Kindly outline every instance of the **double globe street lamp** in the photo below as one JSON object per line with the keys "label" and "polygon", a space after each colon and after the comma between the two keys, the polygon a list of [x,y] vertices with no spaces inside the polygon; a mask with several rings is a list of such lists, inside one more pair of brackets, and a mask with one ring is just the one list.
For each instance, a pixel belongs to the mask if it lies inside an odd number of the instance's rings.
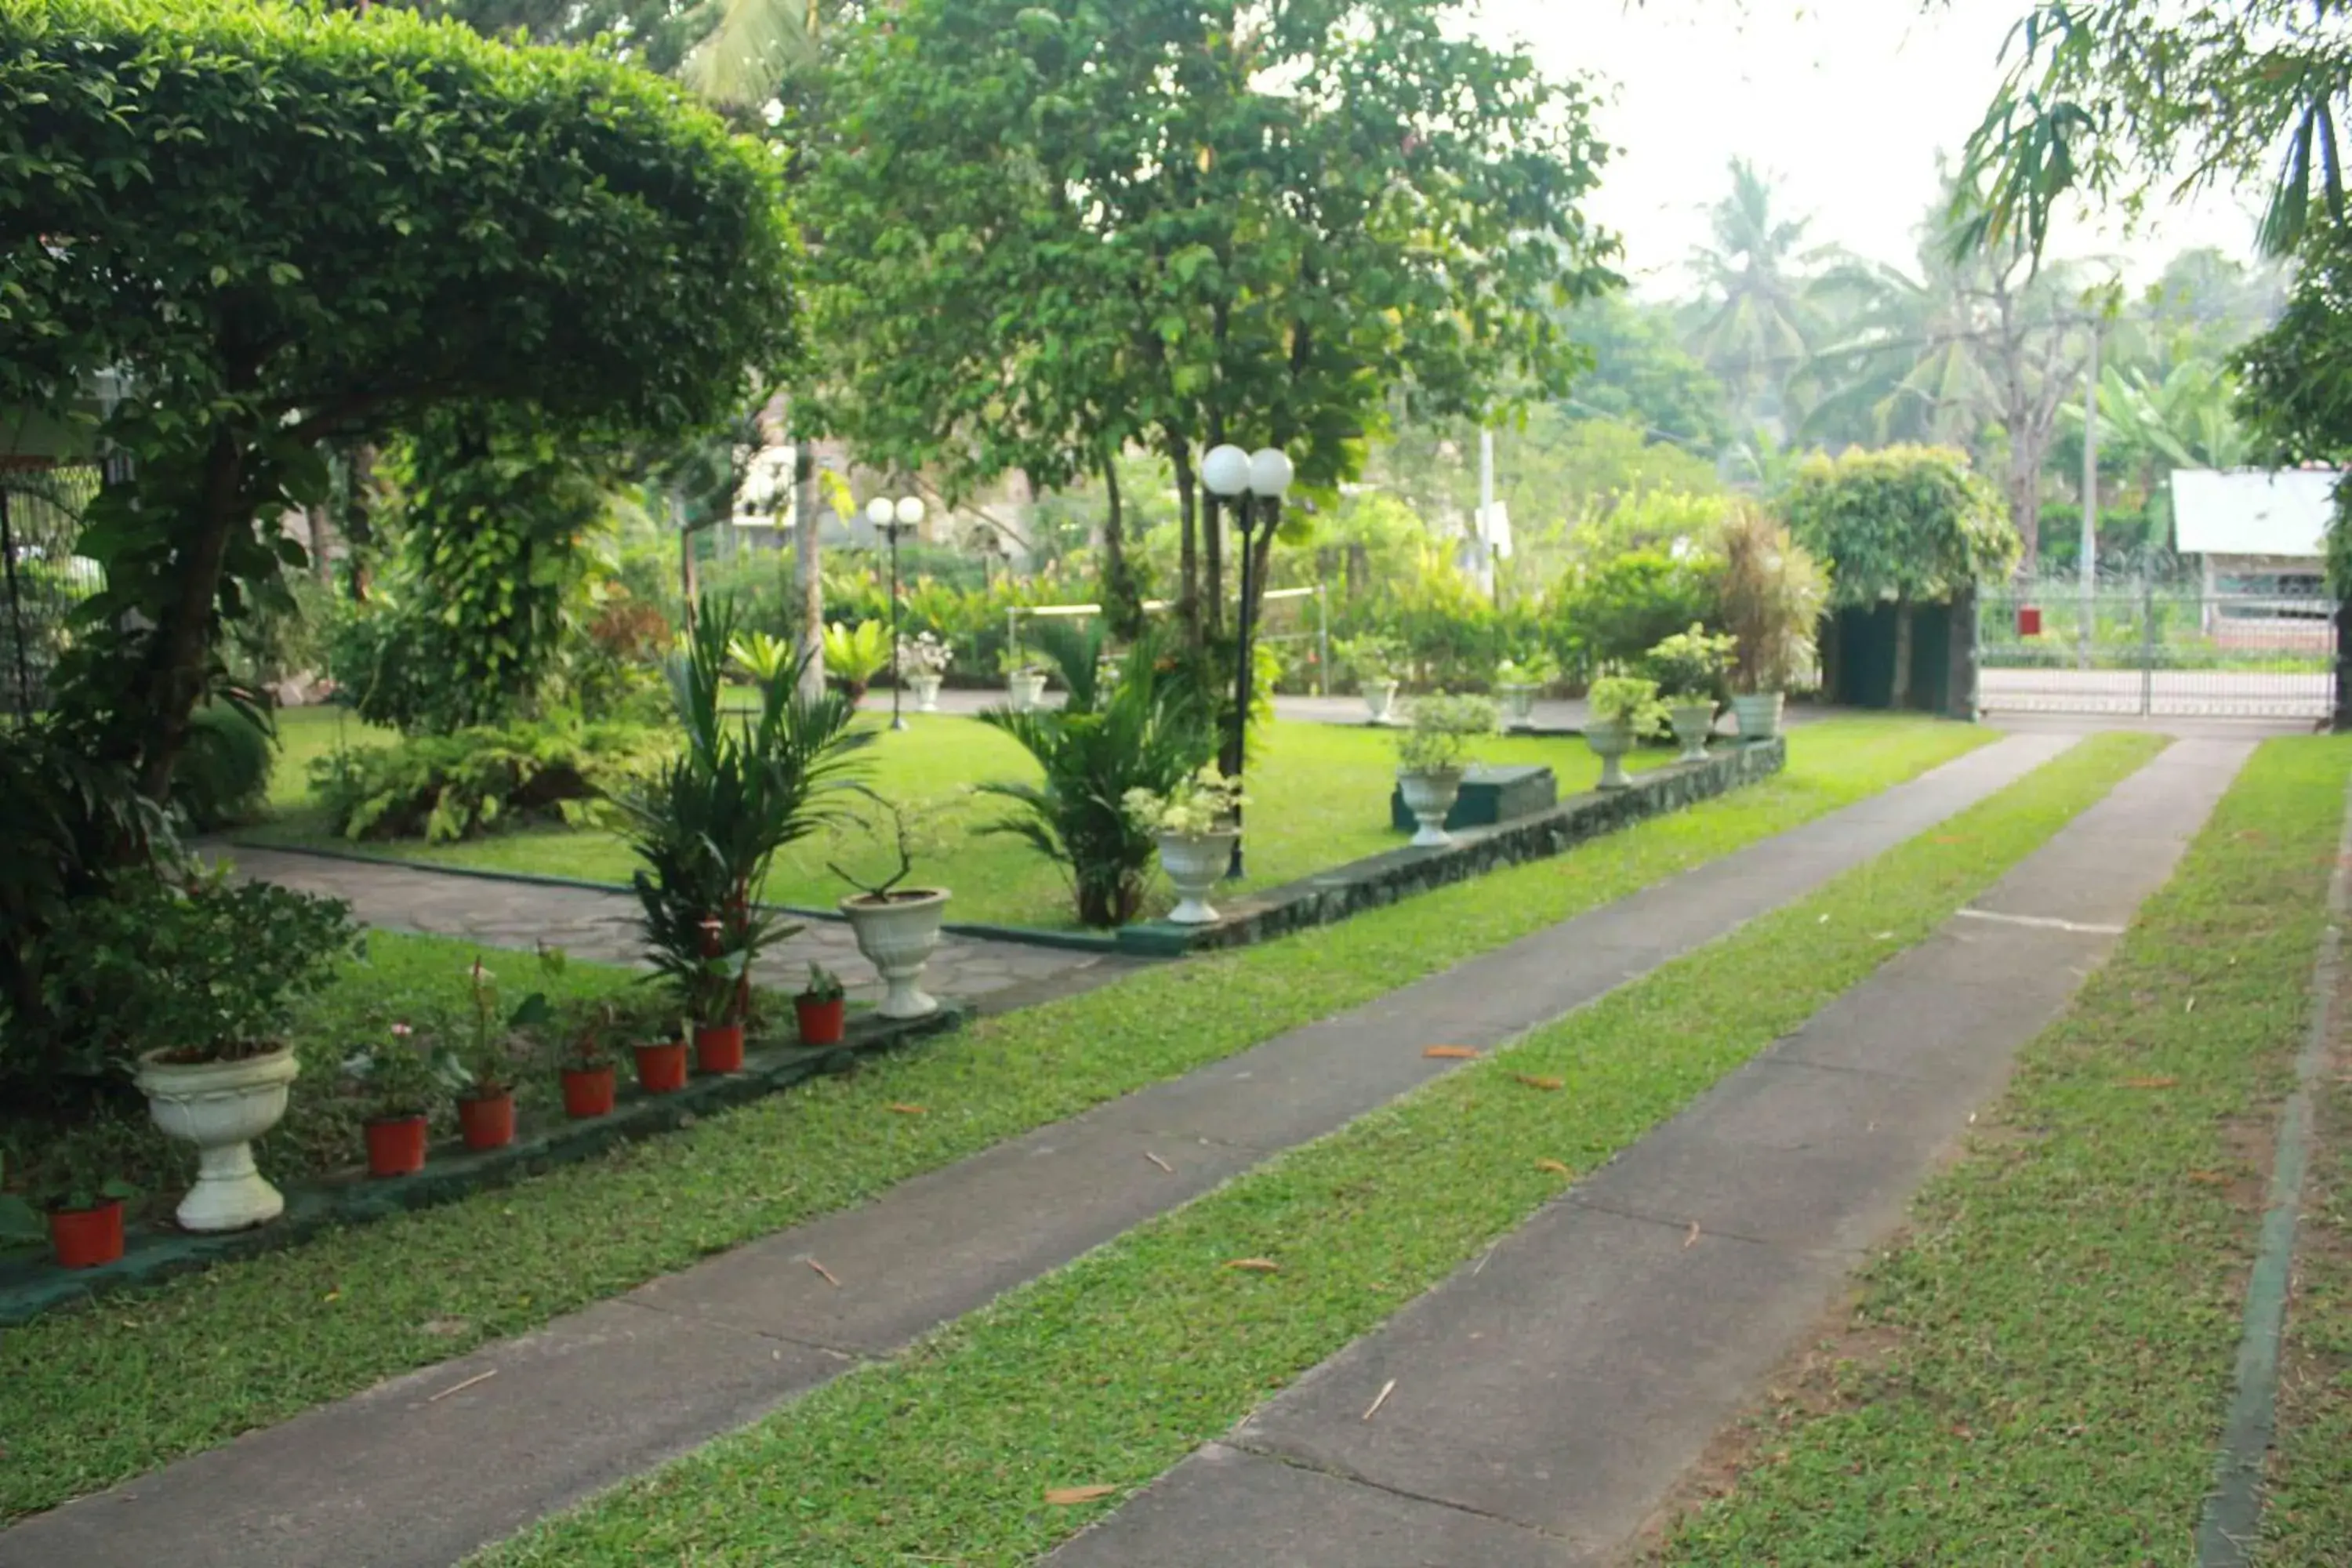
{"label": "double globe street lamp", "polygon": [[[1240,595],[1236,616],[1237,646],[1232,776],[1238,782],[1245,764],[1248,718],[1253,689],[1253,636],[1257,605],[1253,527],[1261,530],[1260,538],[1270,534],[1277,523],[1282,501],[1294,479],[1294,463],[1284,452],[1268,447],[1253,454],[1234,444],[1214,446],[1203,457],[1200,469],[1202,482],[1213,497],[1234,504],[1240,547]],[[1236,834],[1228,875],[1235,879],[1244,875],[1244,838]],[[1235,827],[1240,828],[1241,809],[1235,807]]]}
{"label": "double globe street lamp", "polygon": [[869,501],[865,512],[870,524],[884,534],[888,543],[890,572],[890,668],[893,695],[891,729],[903,731],[908,728],[902,712],[902,697],[905,681],[900,655],[900,628],[898,542],[901,532],[919,526],[927,511],[922,499],[911,495],[896,499],[879,495]]}

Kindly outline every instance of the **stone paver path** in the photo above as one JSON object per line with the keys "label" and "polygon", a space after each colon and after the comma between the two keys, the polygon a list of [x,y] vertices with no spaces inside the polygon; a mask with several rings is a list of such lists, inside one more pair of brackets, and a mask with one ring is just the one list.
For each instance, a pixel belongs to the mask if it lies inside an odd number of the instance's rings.
{"label": "stone paver path", "polygon": [[[581,960],[631,965],[640,963],[634,896],[588,888],[509,881],[429,869],[241,846],[219,850],[244,875],[350,901],[362,923],[383,929],[447,936],[527,952],[542,942]],[[937,995],[973,1003],[985,1011],[1001,1011],[1089,987],[1133,969],[1138,961],[1100,952],[949,934],[925,969],[924,989]],[[813,961],[841,973],[853,999],[877,1000],[884,989],[873,967],[859,953],[845,922],[810,919],[802,931],[772,947],[754,971],[763,984],[796,990]]]}
{"label": "stone paver path", "polygon": [[[1325,1133],[1450,1068],[1422,1054],[1434,1041],[1486,1048],[1573,1009],[1946,819],[2066,749],[2066,737],[2008,738],[1884,794],[1244,1052],[896,1186],[870,1203],[740,1247],[520,1337],[384,1384],[0,1532],[0,1568],[144,1568],[165,1562],[176,1568],[436,1568],[880,1355],[1295,1144]],[[1464,1565],[1505,1561],[1475,1554],[1428,1559]]]}
{"label": "stone paver path", "polygon": [[1304,1378],[1048,1561],[1053,1568],[1591,1568],[1615,1561],[1750,1391],[1817,1324],[1855,1264],[1896,1227],[1916,1184],[2005,1079],[2013,1052],[2059,1015],[2145,897],[2161,886],[2251,749],[2242,742],[2181,742],[2084,813],[1927,942],[1899,956],[1555,1202],[1479,1260]]}

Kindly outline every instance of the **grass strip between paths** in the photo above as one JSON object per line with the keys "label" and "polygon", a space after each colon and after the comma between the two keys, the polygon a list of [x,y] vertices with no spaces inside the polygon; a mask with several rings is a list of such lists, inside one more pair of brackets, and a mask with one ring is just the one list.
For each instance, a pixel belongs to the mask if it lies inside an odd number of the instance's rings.
{"label": "grass strip between paths", "polygon": [[[2110,963],[2090,980],[2067,1015],[2024,1050],[2005,1099],[1978,1121],[1964,1157],[1922,1189],[1908,1240],[1871,1267],[1855,1316],[1748,1432],[1748,1468],[1730,1495],[1685,1517],[1662,1552],[1674,1564],[2026,1563],[2088,1567],[2188,1561],[2231,1385],[2247,1271],[2260,1228],[2275,1122],[2308,1018],[2307,990],[2341,819],[2352,742],[2284,739],[2263,746],[2225,797],[2169,885],[2143,908]],[[2316,1514],[2291,1483],[2281,1511],[2336,1529],[2328,1544],[2276,1557],[2297,1565],[2346,1561],[2345,1449],[2321,1462],[2337,1490]],[[2343,1295],[2336,1294],[2334,1344],[2344,1346]],[[2338,1398],[2331,1441],[2343,1443],[2346,1410]]]}
{"label": "grass strip between paths", "polygon": [[[1790,905],[1312,1144],[1295,1150],[934,1334],[895,1362],[845,1376],[761,1423],[484,1554],[498,1568],[675,1562],[787,1564],[1019,1563],[1053,1546],[1458,1267],[1563,1190],[1561,1169],[1591,1170],[1947,918],[2162,746],[2160,740],[2120,733],[2090,740],[2000,794]],[[1091,1505],[1049,1506],[1049,1489],[1115,1488]],[[1224,1268],[1241,1258],[1271,1260],[1273,1271]]]}
{"label": "grass strip between paths", "polygon": [[2271,1459],[2262,1539],[2252,1560],[2285,1568],[2341,1562],[2352,1553],[2352,1082],[2342,1076],[2352,1064],[2351,982],[2337,995],[2333,1064],[2339,1077],[2320,1086],[2314,1159],[2301,1219],[2279,1392],[2278,1429]]}
{"label": "grass strip between paths", "polygon": [[[1788,771],[1762,784],[1612,836],[1570,854],[1490,875],[1272,943],[1157,968],[1089,994],[988,1020],[912,1051],[517,1185],[123,1295],[0,1333],[0,1520],[47,1508],[499,1337],[516,1334],[723,1249],[865,1200],[901,1180],[1272,1037],[1890,787],[1990,739],[1981,731],[1906,719],[1837,719],[1796,732]],[[888,1114],[898,1102],[929,1107],[922,1117]]]}

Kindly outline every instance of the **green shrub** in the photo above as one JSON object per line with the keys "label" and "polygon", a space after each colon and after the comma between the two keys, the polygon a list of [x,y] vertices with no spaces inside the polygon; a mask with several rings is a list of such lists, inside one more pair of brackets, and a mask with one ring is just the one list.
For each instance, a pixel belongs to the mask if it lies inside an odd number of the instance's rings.
{"label": "green shrub", "polygon": [[189,739],[173,775],[172,800],[192,826],[205,832],[252,818],[265,799],[276,756],[273,739],[247,715],[224,704],[199,709],[192,715]]}
{"label": "green shrub", "polygon": [[1555,615],[1579,679],[1588,680],[1607,670],[1633,666],[1663,639],[1716,616],[1722,563],[1715,554],[1693,549],[1639,548],[1570,569],[1554,596]]}
{"label": "green shrub", "polygon": [[659,731],[639,725],[614,722],[578,725],[550,721],[414,737],[394,744],[334,752],[311,763],[312,786],[335,831],[349,839],[417,837],[439,843],[474,837],[498,826],[542,820],[581,825],[597,819],[604,802],[635,780],[656,770],[668,748]]}

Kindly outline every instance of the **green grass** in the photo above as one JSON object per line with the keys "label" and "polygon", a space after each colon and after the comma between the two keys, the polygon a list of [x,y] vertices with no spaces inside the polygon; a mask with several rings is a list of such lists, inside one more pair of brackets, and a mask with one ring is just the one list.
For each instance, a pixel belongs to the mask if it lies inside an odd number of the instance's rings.
{"label": "green grass", "polygon": [[[2168,887],[2147,904],[2110,963],[2090,979],[2066,1016],[2022,1052],[2009,1095],[1978,1122],[1967,1154],[1917,1199],[1910,1239],[1869,1270],[1853,1335],[1832,1341],[1819,1386],[1758,1416],[1752,1466],[1730,1497],[1686,1518],[1664,1555],[1675,1564],[2026,1563],[2094,1567],[2188,1560],[2228,1397],[2275,1113],[2290,1084],[2339,822],[2352,742],[2292,739],[2265,744],[2231,789]],[[2274,1559],[2301,1565],[2346,1561],[2343,1447],[2315,1468],[2339,1489],[2320,1514],[2337,1532]]]}
{"label": "green grass", "polygon": [[[2343,1561],[2352,1553],[2352,1087],[2340,1078],[2324,1088],[2319,1106],[2317,1143],[2300,1226],[2286,1344],[2282,1359],[2278,1430],[2273,1454],[2259,1561],[2286,1568]],[[2336,999],[2336,1063],[2339,1073],[2348,1067],[2344,1049],[2352,1026],[2343,1009],[2352,1005],[2352,986],[2346,986]]]}
{"label": "green grass", "polygon": [[[910,731],[894,734],[879,715],[866,721],[879,732],[866,755],[870,784],[891,801],[923,805],[922,818],[938,831],[937,849],[918,867],[918,879],[952,889],[954,919],[1057,929],[1076,924],[1071,897],[1063,872],[1014,837],[978,831],[1010,813],[1009,803],[972,795],[971,786],[985,780],[1035,780],[1038,767],[1016,742],[971,718],[909,714]],[[1395,761],[1392,736],[1366,728],[1288,720],[1257,730],[1264,752],[1249,776],[1250,874],[1243,889],[1272,886],[1401,846],[1406,836],[1387,826]],[[612,833],[547,827],[508,832],[457,845],[427,846],[416,841],[350,845],[326,836],[316,812],[305,805],[308,761],[335,748],[338,732],[332,710],[303,710],[281,717],[282,757],[272,782],[271,803],[281,821],[248,835],[257,842],[323,843],[440,864],[625,884],[634,863],[625,844]],[[869,835],[846,830],[812,837],[778,857],[767,892],[775,902],[829,907],[850,889],[826,868],[835,860],[854,870],[887,866]],[[1553,768],[1562,796],[1589,789],[1600,765],[1580,738],[1495,737],[1479,748],[1480,760],[1496,764],[1544,763]],[[1650,748],[1628,761],[1636,769],[1664,765],[1672,752]],[[357,745],[383,739],[345,718],[342,733]]]}
{"label": "green grass", "polygon": [[[1766,783],[1549,858],[1266,945],[1169,964],[1078,997],[986,1021],[921,1048],[500,1192],[344,1233],[0,1333],[0,1518],[48,1507],[491,1339],[517,1333],[723,1248],[861,1201],[901,1180],[1142,1086],[1172,1077],[1885,789],[1990,738],[1969,728],[1896,719],[1829,721],[1798,733],[1788,771]],[[886,1106],[909,1100],[933,1109],[920,1119],[888,1115]]]}
{"label": "green grass", "polygon": [[[1024,1563],[1120,1500],[1062,1509],[1043,1502],[1048,1489],[1079,1485],[1140,1486],[1462,1264],[1557,1194],[1562,1180],[1541,1162],[1590,1170],[1937,925],[2162,745],[2146,736],[2109,735],[2087,742],[2000,794],[1798,901],[1324,1139],[1281,1157],[933,1335],[886,1366],[842,1377],[774,1415],[485,1554],[500,1566],[672,1562],[813,1564]],[[1240,1257],[1273,1259],[1278,1273],[1239,1272],[1221,1266]],[[1562,1079],[1564,1092],[1541,1092],[1519,1075]]]}

